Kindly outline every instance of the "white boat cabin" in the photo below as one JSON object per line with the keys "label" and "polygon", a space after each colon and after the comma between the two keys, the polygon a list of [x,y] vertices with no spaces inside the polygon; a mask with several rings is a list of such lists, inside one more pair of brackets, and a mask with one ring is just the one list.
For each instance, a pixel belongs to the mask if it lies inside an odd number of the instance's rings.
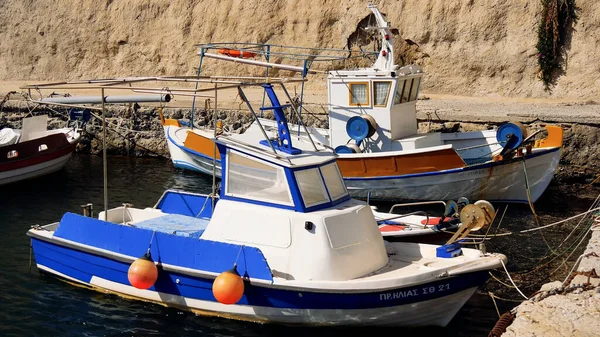
{"label": "white boat cabin", "polygon": [[[408,150],[407,146],[393,145],[394,141],[416,135],[417,131],[416,104],[423,74],[422,68],[411,65],[395,70],[378,70],[373,68],[344,71],[330,71],[328,79],[330,144],[334,146],[354,141],[363,143],[364,152],[375,152],[395,150]],[[371,120],[357,119],[350,119],[357,116],[362,117],[372,116]],[[439,145],[441,144],[419,144],[423,146]],[[372,128],[370,131],[364,128]]]}
{"label": "white boat cabin", "polygon": [[[245,145],[227,137],[217,139],[222,162],[222,176],[220,197],[209,224],[201,238],[251,246],[260,248],[272,269],[274,277],[292,280],[343,280],[363,276],[385,266],[388,260],[383,240],[370,207],[364,202],[350,199],[335,159],[331,152],[319,151],[306,151],[292,155],[279,152],[275,155],[258,148],[269,149],[264,145]],[[313,254],[320,259],[312,259]]]}

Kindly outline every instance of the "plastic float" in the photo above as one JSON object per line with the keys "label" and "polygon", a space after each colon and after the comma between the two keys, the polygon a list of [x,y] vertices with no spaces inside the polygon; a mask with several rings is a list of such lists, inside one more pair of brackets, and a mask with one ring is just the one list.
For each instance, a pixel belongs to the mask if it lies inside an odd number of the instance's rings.
{"label": "plastic float", "polygon": [[[83,215],[66,212],[58,222],[31,228],[27,233],[31,238],[35,262],[39,271],[100,291],[122,295],[127,298],[154,302],[202,314],[258,322],[310,326],[446,326],[477,289],[487,281],[490,270],[501,267],[506,256],[461,246],[466,233],[486,220],[482,208],[473,205],[475,213],[460,213],[464,221],[462,232],[444,245],[438,245],[384,241],[371,208],[366,202],[350,198],[333,152],[306,148],[292,140],[283,111],[271,84],[263,84],[280,125],[278,141],[267,138],[262,142],[240,135],[218,135],[211,139],[218,149],[222,176],[220,187],[209,195],[167,189],[153,207],[136,208],[128,204],[110,209],[105,208],[96,218],[85,207]],[[237,90],[245,98],[241,85]]]}

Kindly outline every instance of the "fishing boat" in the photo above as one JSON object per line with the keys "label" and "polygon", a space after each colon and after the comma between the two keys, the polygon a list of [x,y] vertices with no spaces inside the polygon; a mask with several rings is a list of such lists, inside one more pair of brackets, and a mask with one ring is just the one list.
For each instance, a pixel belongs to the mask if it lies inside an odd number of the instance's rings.
{"label": "fishing boat", "polygon": [[[532,203],[538,200],[550,183],[560,160],[563,143],[563,131],[560,126],[550,125],[531,131],[519,122],[507,121],[493,130],[466,132],[441,132],[419,133],[416,106],[424,74],[423,69],[416,65],[398,66],[395,62],[394,39],[393,29],[375,5],[368,5],[377,25],[365,28],[378,32],[381,47],[373,64],[366,68],[329,71],[327,75],[328,117],[328,128],[305,128],[295,125],[288,126],[297,141],[306,141],[307,133],[337,154],[337,162],[352,196],[360,198],[376,198],[399,201],[454,200],[464,196],[472,200],[483,199],[493,202]],[[211,172],[212,156],[210,138],[202,129],[195,128],[193,120],[185,126],[175,120],[168,120],[163,124],[171,156],[175,166],[204,173]],[[304,59],[303,66],[298,66],[227,56],[209,51],[230,48],[240,48],[238,44],[213,43],[199,45],[201,61],[207,58],[298,72],[304,78],[315,72],[310,66],[321,57],[322,49],[299,54],[276,52],[273,45],[242,44],[243,50],[259,56],[291,60]],[[260,121],[270,136],[277,137],[278,126],[274,120],[264,118]],[[256,122],[243,132],[263,137],[259,126]],[[299,106],[292,107],[302,112],[304,90],[302,86]]]}
{"label": "fishing boat", "polygon": [[[35,262],[39,271],[100,291],[187,310],[200,314],[257,322],[301,326],[445,326],[478,288],[486,282],[490,270],[501,267],[507,259],[504,255],[462,246],[465,235],[489,221],[484,208],[470,203],[461,210],[461,229],[444,245],[383,241],[371,207],[364,201],[351,198],[342,178],[334,152],[296,147],[292,141],[283,110],[271,84],[263,84],[281,128],[279,135],[284,142],[274,142],[267,138],[257,141],[246,135],[217,135],[211,139],[219,152],[222,177],[220,184],[213,183],[213,194],[204,194],[167,190],[153,207],[136,208],[129,204],[107,210],[105,195],[105,209],[95,217],[86,207],[82,215],[68,212],[57,222],[31,228],[27,233],[31,238]],[[245,98],[241,85],[237,90]]]}
{"label": "fishing boat", "polygon": [[42,115],[24,118],[21,129],[3,128],[0,132],[0,185],[11,183],[41,176],[60,170],[66,165],[81,137],[81,129],[89,117],[83,122],[83,111],[73,110],[69,122],[70,126],[64,128],[47,130],[48,115]]}

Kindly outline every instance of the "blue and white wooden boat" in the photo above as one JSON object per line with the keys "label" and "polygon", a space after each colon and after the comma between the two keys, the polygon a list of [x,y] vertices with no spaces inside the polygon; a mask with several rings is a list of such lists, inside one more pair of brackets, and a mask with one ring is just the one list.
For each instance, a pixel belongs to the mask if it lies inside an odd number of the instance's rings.
{"label": "blue and white wooden boat", "polygon": [[[40,271],[100,291],[179,308],[201,314],[249,321],[308,326],[446,326],[479,287],[487,281],[489,270],[501,267],[506,256],[463,247],[457,242],[439,245],[383,241],[372,210],[368,203],[350,198],[332,152],[293,148],[283,111],[270,85],[264,85],[280,124],[279,142],[244,143],[243,137],[223,136],[215,139],[221,159],[222,179],[217,200],[211,196],[172,190],[167,190],[153,208],[118,207],[100,213],[97,218],[67,212],[58,222],[31,228],[27,233],[31,238],[36,265]],[[243,280],[243,294],[231,304],[216,300],[215,281],[234,267]],[[131,266],[145,253],[158,274],[147,288],[132,285],[129,274]]]}

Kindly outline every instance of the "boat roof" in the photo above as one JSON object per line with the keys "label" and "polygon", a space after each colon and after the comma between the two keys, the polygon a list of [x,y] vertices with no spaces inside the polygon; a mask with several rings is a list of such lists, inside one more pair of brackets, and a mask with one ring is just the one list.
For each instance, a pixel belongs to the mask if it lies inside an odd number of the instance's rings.
{"label": "boat roof", "polygon": [[400,76],[405,76],[418,75],[423,74],[423,68],[417,65],[408,65],[392,70],[385,69],[381,70],[373,67],[356,69],[352,70],[335,70],[329,71],[329,78],[342,77],[352,77],[375,76],[389,76],[393,77]]}
{"label": "boat roof", "polygon": [[221,136],[214,139],[215,142],[229,148],[271,163],[279,166],[297,169],[303,167],[319,166],[336,160],[337,156],[331,151],[329,151],[322,147],[317,146],[317,151],[307,142],[294,142],[293,145],[302,151],[297,154],[291,154],[275,149],[275,153],[269,146],[259,143],[260,139],[254,135],[250,134],[235,134],[233,135]]}

